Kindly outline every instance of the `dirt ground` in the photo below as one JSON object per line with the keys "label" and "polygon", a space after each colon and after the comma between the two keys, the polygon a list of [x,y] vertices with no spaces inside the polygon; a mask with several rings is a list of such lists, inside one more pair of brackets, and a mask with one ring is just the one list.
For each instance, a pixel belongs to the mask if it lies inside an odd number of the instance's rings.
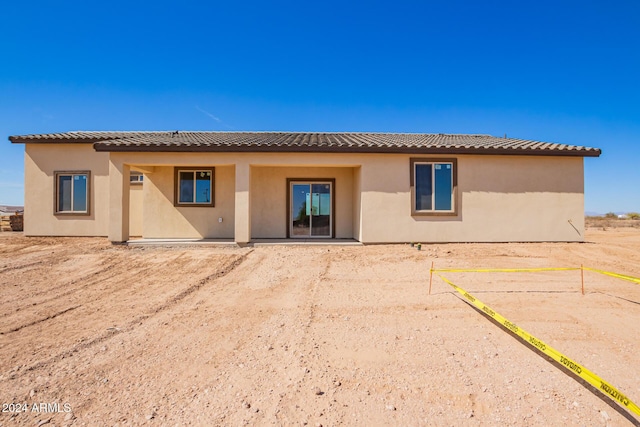
{"label": "dirt ground", "polygon": [[[101,238],[27,238],[18,233],[0,233],[0,382],[0,426],[249,425],[469,426],[518,425],[638,425],[637,419],[524,344],[470,306],[436,275],[429,296],[429,267],[446,268],[591,267],[640,277],[640,228],[593,228],[586,232],[587,243],[475,244],[423,245],[421,252],[407,245],[211,247],[132,247],[113,245]],[[640,404],[640,285],[585,271],[585,295],[581,295],[580,271],[532,273],[440,273],[515,323],[609,381],[635,402]]]}

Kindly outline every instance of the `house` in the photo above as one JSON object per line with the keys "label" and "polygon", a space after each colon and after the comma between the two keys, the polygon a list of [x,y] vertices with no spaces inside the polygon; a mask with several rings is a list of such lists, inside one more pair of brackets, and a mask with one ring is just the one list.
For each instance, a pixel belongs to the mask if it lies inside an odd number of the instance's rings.
{"label": "house", "polygon": [[127,241],[131,237],[232,239],[241,245],[259,239],[351,239],[366,243],[407,242],[466,242],[583,241],[584,235],[584,157],[599,157],[600,149],[482,135],[360,133],[212,132],[72,132],[8,137],[12,143],[25,144],[25,234],[32,236],[106,236],[113,242]]}

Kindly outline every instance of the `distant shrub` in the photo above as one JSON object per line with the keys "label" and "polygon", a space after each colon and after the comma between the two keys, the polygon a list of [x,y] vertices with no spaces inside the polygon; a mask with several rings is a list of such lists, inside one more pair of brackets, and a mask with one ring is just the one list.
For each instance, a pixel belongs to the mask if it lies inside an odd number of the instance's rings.
{"label": "distant shrub", "polygon": [[618,218],[617,214],[613,213],[614,212],[610,212],[605,214],[605,218],[616,219]]}
{"label": "distant shrub", "polygon": [[640,218],[640,213],[634,212],[630,212],[632,213],[628,213],[627,216],[630,219],[635,220],[639,220]]}

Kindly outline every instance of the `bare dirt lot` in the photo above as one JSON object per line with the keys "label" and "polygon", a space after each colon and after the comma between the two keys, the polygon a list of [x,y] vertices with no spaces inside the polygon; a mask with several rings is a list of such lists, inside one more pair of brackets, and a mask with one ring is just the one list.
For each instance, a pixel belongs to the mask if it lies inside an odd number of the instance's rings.
{"label": "bare dirt lot", "polygon": [[[430,262],[437,268],[591,267],[640,277],[640,228],[604,228],[589,228],[584,244],[425,244],[420,252],[406,245],[354,246],[178,247],[117,247],[100,238],[26,238],[17,233],[0,233],[0,404],[0,425],[92,426],[137,425],[416,425],[638,425],[636,419],[525,345],[463,301],[453,289],[434,275],[432,294],[428,295]],[[640,402],[640,285],[585,271],[585,296],[580,293],[580,271],[532,273],[441,273],[512,321],[603,377],[636,403]]]}

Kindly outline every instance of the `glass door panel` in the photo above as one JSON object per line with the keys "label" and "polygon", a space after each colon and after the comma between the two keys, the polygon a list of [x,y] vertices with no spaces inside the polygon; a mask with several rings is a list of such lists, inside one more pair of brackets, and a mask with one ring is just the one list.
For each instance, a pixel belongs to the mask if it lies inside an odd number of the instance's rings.
{"label": "glass door panel", "polygon": [[316,183],[311,185],[311,235],[321,237],[331,237],[331,185],[328,183]]}
{"label": "glass door panel", "polygon": [[291,195],[291,218],[292,222],[291,227],[291,237],[305,237],[310,235],[310,184],[292,184]]}

